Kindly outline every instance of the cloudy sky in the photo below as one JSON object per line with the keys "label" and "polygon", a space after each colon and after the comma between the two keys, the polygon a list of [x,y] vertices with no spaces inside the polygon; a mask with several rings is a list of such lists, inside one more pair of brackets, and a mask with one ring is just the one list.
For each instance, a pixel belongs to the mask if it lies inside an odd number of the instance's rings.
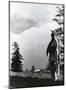
{"label": "cloudy sky", "polygon": [[31,69],[31,66],[34,65],[36,65],[34,66],[38,69],[41,68],[45,68],[48,63],[48,57],[46,55],[46,49],[49,42],[51,38],[50,36],[51,32],[50,31],[58,27],[59,27],[57,23],[53,21],[52,20],[56,14],[57,10],[56,12],[56,8],[58,5],[41,4],[25,3],[17,3],[11,2],[10,5],[10,58],[12,58],[12,51],[13,53],[12,46],[12,45],[15,40],[19,45],[20,47],[20,51],[23,56],[24,60],[23,62],[24,64],[24,69]]}

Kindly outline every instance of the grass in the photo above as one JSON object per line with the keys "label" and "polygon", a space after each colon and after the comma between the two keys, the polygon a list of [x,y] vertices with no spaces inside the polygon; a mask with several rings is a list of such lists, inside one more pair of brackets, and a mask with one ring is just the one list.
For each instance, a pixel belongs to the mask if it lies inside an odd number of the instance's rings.
{"label": "grass", "polygon": [[10,89],[15,88],[21,88],[34,87],[38,87],[49,86],[53,86],[64,85],[64,82],[63,81],[59,81],[55,82],[51,79],[45,79],[41,78],[43,79],[37,78],[33,78],[29,77],[23,78],[25,77],[12,76],[10,76],[10,82],[9,80],[10,84],[9,88],[12,88]]}

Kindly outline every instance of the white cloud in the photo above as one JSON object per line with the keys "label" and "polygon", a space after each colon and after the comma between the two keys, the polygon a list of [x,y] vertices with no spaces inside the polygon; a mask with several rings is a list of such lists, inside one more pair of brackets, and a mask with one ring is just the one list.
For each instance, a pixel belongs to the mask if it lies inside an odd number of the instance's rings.
{"label": "white cloud", "polygon": [[32,21],[34,20],[28,19],[23,17],[18,14],[14,14],[14,15],[10,17],[10,31],[16,34],[18,34],[24,32],[24,31],[33,27],[36,25],[36,22]]}

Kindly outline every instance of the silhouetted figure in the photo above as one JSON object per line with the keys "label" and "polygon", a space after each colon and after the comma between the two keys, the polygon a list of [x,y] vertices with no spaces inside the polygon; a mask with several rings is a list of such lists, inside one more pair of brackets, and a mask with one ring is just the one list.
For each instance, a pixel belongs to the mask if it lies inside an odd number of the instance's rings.
{"label": "silhouetted figure", "polygon": [[35,66],[33,65],[31,69],[32,74],[32,76],[35,70]]}
{"label": "silhouetted figure", "polygon": [[54,33],[52,31],[51,36],[51,40],[47,48],[46,55],[47,53],[47,57],[49,52],[49,66],[51,73],[51,75],[54,81],[55,78],[55,72],[57,65],[56,67],[57,55],[57,50],[56,52],[57,47],[57,43],[54,36]]}

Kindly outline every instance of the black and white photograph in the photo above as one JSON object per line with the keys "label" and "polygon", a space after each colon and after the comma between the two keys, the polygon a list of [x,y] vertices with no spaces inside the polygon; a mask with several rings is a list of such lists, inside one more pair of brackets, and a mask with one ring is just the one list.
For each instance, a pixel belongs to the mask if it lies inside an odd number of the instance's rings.
{"label": "black and white photograph", "polygon": [[10,54],[9,67],[9,88],[22,88],[35,87],[39,87],[56,86],[60,86],[64,85],[64,17],[64,4],[56,4],[50,3],[52,4],[47,3],[25,2],[13,1],[9,1],[9,39],[10,37],[9,44],[10,44],[9,48]]}

